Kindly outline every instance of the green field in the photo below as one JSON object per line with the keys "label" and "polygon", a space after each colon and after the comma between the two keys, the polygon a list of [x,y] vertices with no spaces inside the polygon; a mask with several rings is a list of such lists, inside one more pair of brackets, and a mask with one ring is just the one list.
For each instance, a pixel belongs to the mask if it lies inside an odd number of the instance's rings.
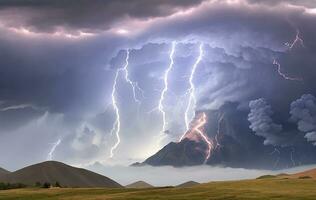
{"label": "green field", "polygon": [[19,189],[0,191],[0,199],[8,199],[13,200],[17,199],[22,200],[53,200],[57,199],[74,200],[99,200],[103,199],[110,200],[143,200],[147,199],[164,200],[200,200],[223,199],[237,199],[243,200],[252,199],[269,200],[273,199],[278,200],[294,200],[301,199],[316,200],[316,180],[312,179],[271,179],[267,179],[240,181],[213,182],[188,188],[165,188],[143,189],[81,189],[77,188],[41,189]]}

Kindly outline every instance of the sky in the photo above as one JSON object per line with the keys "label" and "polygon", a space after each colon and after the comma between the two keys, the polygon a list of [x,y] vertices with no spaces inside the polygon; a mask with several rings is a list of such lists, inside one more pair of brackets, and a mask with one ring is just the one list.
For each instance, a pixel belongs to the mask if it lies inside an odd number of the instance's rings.
{"label": "sky", "polygon": [[[252,146],[247,151],[268,151],[275,149],[287,152],[283,159],[289,159],[294,166],[316,163],[316,88],[314,80],[316,76],[316,25],[316,3],[312,0],[153,0],[118,0],[96,1],[2,0],[0,8],[0,166],[10,170],[15,170],[28,165],[47,160],[57,160],[78,166],[91,166],[98,162],[105,166],[118,165],[126,166],[136,162],[142,162],[170,142],[177,142],[186,131],[185,113],[192,119],[194,114],[204,112],[208,114],[207,134],[212,138],[216,129],[217,119],[211,120],[214,113],[223,112],[226,133],[243,146]],[[197,100],[189,108],[191,86],[195,86],[192,95]],[[253,160],[259,154],[254,153],[248,160]],[[191,78],[192,68],[196,63],[196,70]]]}

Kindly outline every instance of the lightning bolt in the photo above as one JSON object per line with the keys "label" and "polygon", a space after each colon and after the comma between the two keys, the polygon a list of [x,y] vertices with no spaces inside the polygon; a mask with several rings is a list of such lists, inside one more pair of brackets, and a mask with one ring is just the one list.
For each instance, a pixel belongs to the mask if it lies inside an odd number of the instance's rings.
{"label": "lightning bolt", "polygon": [[[300,36],[300,32],[297,28],[296,33],[296,35],[293,41],[291,42],[286,42],[285,45],[286,46],[290,49],[288,50],[291,51],[296,45],[298,42],[302,47],[306,47],[304,46],[304,42],[303,40]],[[281,71],[281,64],[277,61],[274,59],[272,64],[277,66],[277,70],[280,76],[282,76],[284,79],[294,81],[300,81],[304,80],[302,78],[294,77],[290,77],[285,74]]]}
{"label": "lightning bolt", "polygon": [[122,68],[121,68],[117,70],[115,74],[114,81],[112,89],[111,98],[112,96],[112,104],[115,112],[116,118],[113,124],[112,131],[111,129],[111,134],[112,136],[114,132],[117,140],[115,144],[111,148],[110,153],[110,157],[111,159],[114,155],[113,151],[117,148],[120,142],[120,134],[119,136],[121,122],[120,121],[120,116],[119,109],[117,103],[115,93],[116,95],[116,89],[117,81],[119,74],[122,70]]}
{"label": "lightning bolt", "polygon": [[114,151],[118,146],[120,143],[120,136],[119,134],[121,126],[120,115],[120,113],[116,97],[117,87],[116,89],[117,83],[117,81],[121,72],[124,73],[124,77],[126,82],[131,85],[133,93],[133,97],[136,103],[140,104],[141,102],[137,97],[136,93],[136,89],[142,93],[142,95],[144,91],[138,86],[137,82],[133,82],[129,77],[129,73],[128,69],[129,63],[129,50],[126,50],[126,54],[125,63],[123,67],[118,69],[115,74],[114,81],[112,88],[111,98],[112,100],[112,105],[114,109],[116,118],[113,124],[111,131],[111,135],[115,134],[117,140],[115,144],[111,148],[110,153],[110,157],[111,159],[114,155]]}
{"label": "lightning bolt", "polygon": [[296,30],[296,35],[293,41],[291,42],[286,42],[285,45],[290,49],[288,50],[292,50],[293,47],[298,43],[303,47],[305,47],[303,39],[300,37],[300,31],[298,30]]}
{"label": "lightning bolt", "polygon": [[164,87],[161,93],[161,94],[158,106],[158,110],[161,112],[162,116],[162,129],[161,133],[163,136],[166,131],[167,122],[166,121],[166,113],[164,109],[163,103],[165,98],[166,93],[168,90],[168,80],[169,74],[173,67],[174,63],[174,59],[173,59],[175,51],[176,43],[177,42],[173,41],[172,44],[171,50],[169,55],[170,63],[164,74],[163,78],[164,82]]}
{"label": "lightning bolt", "polygon": [[208,136],[200,129],[206,124],[207,120],[206,114],[203,112],[201,117],[198,121],[198,122],[196,126],[194,126],[192,130],[196,132],[197,134],[201,136],[201,137],[205,142],[206,143],[208,148],[207,149],[205,158],[204,163],[205,165],[207,161],[210,158],[212,149],[214,148],[213,141],[208,138]]}
{"label": "lightning bolt", "polygon": [[189,95],[189,99],[188,104],[186,108],[184,116],[185,122],[186,130],[182,136],[181,137],[179,141],[182,141],[185,136],[186,133],[189,129],[189,122],[192,121],[192,120],[194,116],[194,110],[192,115],[189,120],[189,114],[190,108],[194,107],[193,108],[193,111],[196,105],[195,86],[193,82],[193,80],[197,67],[202,59],[203,55],[203,44],[201,43],[199,47],[199,55],[194,64],[192,67],[190,75],[189,82],[190,86],[187,92]]}
{"label": "lightning bolt", "polygon": [[295,151],[295,150],[293,146],[291,153],[290,154],[290,158],[293,166],[296,166],[296,162],[295,162],[293,154]]}
{"label": "lightning bolt", "polygon": [[302,78],[294,77],[290,77],[285,74],[281,71],[281,66],[279,62],[274,59],[273,61],[273,65],[276,65],[277,67],[278,74],[284,78],[284,79],[294,81],[302,81]]}
{"label": "lightning bolt", "polygon": [[279,149],[275,148],[274,147],[274,151],[270,153],[270,155],[274,155],[276,152],[278,155],[277,159],[274,164],[274,167],[275,169],[278,164],[280,159],[280,153]]}
{"label": "lightning bolt", "polygon": [[140,87],[139,87],[137,82],[134,82],[130,80],[129,75],[128,67],[129,65],[129,50],[126,50],[126,55],[125,64],[122,70],[123,71],[125,75],[124,77],[126,82],[131,85],[132,88],[134,101],[138,103],[139,104],[142,102],[137,98],[136,91],[136,90],[140,91],[143,96],[144,92]]}
{"label": "lightning bolt", "polygon": [[191,125],[190,129],[186,132],[185,137],[186,138],[193,141],[199,142],[201,138],[206,144],[207,146],[207,148],[205,152],[205,158],[203,164],[206,164],[211,155],[211,153],[214,149],[215,145],[214,146],[214,141],[208,137],[208,136],[204,131],[204,127],[207,121],[207,117],[205,113],[203,112],[198,115],[190,125]]}
{"label": "lightning bolt", "polygon": [[61,139],[59,139],[54,143],[52,143],[52,147],[49,152],[47,158],[47,160],[52,160],[53,159],[53,155],[57,147],[61,142]]}
{"label": "lightning bolt", "polygon": [[219,137],[221,133],[220,128],[221,128],[221,124],[224,118],[224,114],[223,116],[222,114],[218,121],[217,126],[217,131],[215,137],[215,143],[216,141],[215,145],[215,149],[222,146],[219,142],[218,136]]}

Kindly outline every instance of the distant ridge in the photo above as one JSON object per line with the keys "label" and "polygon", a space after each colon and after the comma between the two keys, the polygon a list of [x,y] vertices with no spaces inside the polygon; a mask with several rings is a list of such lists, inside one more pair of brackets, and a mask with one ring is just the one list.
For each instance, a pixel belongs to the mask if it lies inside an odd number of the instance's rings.
{"label": "distant ridge", "polygon": [[183,183],[176,186],[177,187],[190,187],[195,186],[200,184],[200,183],[193,181],[189,181],[184,183]]}
{"label": "distant ridge", "polygon": [[290,178],[296,178],[309,177],[315,179],[316,179],[316,168],[315,168],[313,169],[312,169],[301,172],[294,174],[289,175]]}
{"label": "distant ridge", "polygon": [[85,169],[73,167],[60,162],[51,161],[44,162],[29,166],[13,172],[4,175],[0,177],[0,182],[18,183],[22,183],[28,185],[33,185],[37,182],[43,183],[46,182],[53,184],[58,181],[61,186],[74,187],[100,187],[119,188],[123,187],[121,185],[107,177],[87,170]]}
{"label": "distant ridge", "polygon": [[138,189],[143,188],[151,188],[155,187],[150,184],[143,181],[138,181],[136,182],[135,182],[125,186],[127,188],[140,188]]}
{"label": "distant ridge", "polygon": [[4,169],[0,167],[0,176],[7,174],[11,173],[9,171]]}

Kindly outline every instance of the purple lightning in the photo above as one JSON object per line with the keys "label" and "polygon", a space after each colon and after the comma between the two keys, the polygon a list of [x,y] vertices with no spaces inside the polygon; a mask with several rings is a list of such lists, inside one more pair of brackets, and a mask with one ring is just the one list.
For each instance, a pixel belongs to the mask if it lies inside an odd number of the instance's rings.
{"label": "purple lightning", "polygon": [[303,40],[300,36],[300,31],[298,30],[297,29],[295,39],[291,42],[286,42],[285,45],[290,49],[288,50],[292,50],[292,49],[298,42],[302,47],[306,47],[304,46],[304,42]]}
{"label": "purple lightning", "polygon": [[[195,86],[193,82],[193,80],[195,73],[197,67],[202,59],[203,55],[203,44],[201,43],[199,47],[199,55],[197,59],[192,68],[189,80],[190,86],[190,87],[187,92],[189,95],[189,99],[188,104],[186,108],[184,118],[185,118],[185,122],[186,130],[182,136],[181,137],[179,141],[182,141],[185,136],[186,133],[189,129],[189,122],[192,121],[192,120],[194,116],[194,110],[196,105]],[[189,120],[189,112],[192,108],[193,106],[193,114],[190,115],[192,115]]]}
{"label": "purple lightning", "polygon": [[274,59],[273,61],[273,65],[276,65],[277,67],[278,74],[284,78],[284,79],[294,81],[302,81],[302,78],[296,77],[290,77],[285,74],[281,71],[281,66],[279,62]]}

